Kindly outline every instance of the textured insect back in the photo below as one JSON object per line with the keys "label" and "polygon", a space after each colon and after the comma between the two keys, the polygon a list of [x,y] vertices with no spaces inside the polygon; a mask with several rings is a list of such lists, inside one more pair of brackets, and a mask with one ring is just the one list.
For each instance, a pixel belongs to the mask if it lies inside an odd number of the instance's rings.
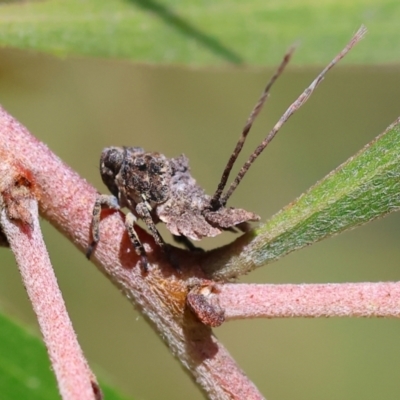
{"label": "textured insect back", "polygon": [[164,155],[157,153],[145,153],[142,148],[129,147],[124,149],[124,158],[120,172],[120,181],[119,185],[124,188],[124,193],[130,205],[135,205],[142,202],[146,202],[151,209],[156,204],[163,203],[168,199],[170,191],[171,169],[169,161]]}
{"label": "textured insect back", "polygon": [[[206,220],[204,216],[204,212],[209,206],[209,198],[191,175],[189,165],[189,160],[183,155],[170,160],[171,170],[171,177],[170,186],[171,194],[169,200],[157,207],[157,215],[166,225],[168,230],[175,236],[181,236],[195,240],[199,240],[204,237],[212,237],[217,235],[222,232],[218,227],[210,225]],[[189,248],[190,244],[185,246]]]}

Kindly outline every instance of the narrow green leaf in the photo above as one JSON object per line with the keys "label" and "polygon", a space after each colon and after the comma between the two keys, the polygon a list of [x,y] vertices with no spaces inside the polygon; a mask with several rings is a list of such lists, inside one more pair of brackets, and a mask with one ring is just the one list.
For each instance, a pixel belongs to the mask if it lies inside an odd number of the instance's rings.
{"label": "narrow green leaf", "polygon": [[122,58],[145,62],[180,63],[202,65],[213,65],[222,63],[272,65],[278,64],[285,49],[296,40],[300,40],[303,45],[293,61],[298,64],[323,64],[363,22],[370,32],[368,45],[361,46],[348,61],[354,63],[382,63],[400,61],[400,6],[397,0],[354,0],[350,2],[345,0],[326,1],[306,0],[271,1],[251,0],[244,2],[240,0],[188,0],[184,1],[140,0],[48,0],[4,3],[0,5],[0,45],[42,51],[59,55],[81,55]]}
{"label": "narrow green leaf", "polygon": [[[55,378],[50,365],[45,346],[39,338],[6,317],[0,313],[0,396],[1,400],[19,400],[23,399],[36,400],[55,400],[60,398]],[[101,384],[102,390],[107,400],[122,400],[122,397],[105,385]]]}
{"label": "narrow green leaf", "polygon": [[[207,273],[215,279],[225,279],[237,276],[273,261],[295,250],[370,221],[400,209],[400,117],[395,123],[358,153],[332,172],[292,203],[287,206],[249,236],[240,239],[232,245],[241,248],[240,254],[232,257],[229,247],[217,250],[211,257],[218,259],[214,262],[208,261]],[[226,264],[221,270],[224,261]]]}
{"label": "narrow green leaf", "polygon": [[38,339],[1,315],[0,316],[0,389],[1,397],[8,400],[15,399],[39,399],[43,400],[60,398],[56,385],[55,377],[51,371],[49,361],[44,346],[38,343]]}

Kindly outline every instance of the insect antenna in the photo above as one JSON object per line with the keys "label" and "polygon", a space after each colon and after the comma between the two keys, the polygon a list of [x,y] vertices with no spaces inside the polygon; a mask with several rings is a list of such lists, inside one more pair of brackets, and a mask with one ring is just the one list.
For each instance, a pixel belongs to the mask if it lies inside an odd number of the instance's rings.
{"label": "insect antenna", "polygon": [[287,52],[278,68],[267,84],[259,99],[250,114],[243,129],[240,137],[233,152],[230,157],[221,177],[221,179],[216,191],[213,196],[210,202],[212,208],[218,209],[222,205],[224,205],[220,200],[223,191],[225,187],[233,166],[237,158],[243,147],[245,141],[254,121],[262,109],[265,102],[269,95],[270,89],[277,79],[282,73],[284,69],[289,62],[296,47],[292,46]]}
{"label": "insect antenna", "polygon": [[367,31],[363,24],[356,33],[341,52],[333,59],[304,91],[297,99],[296,101],[291,104],[267,136],[251,155],[243,166],[225,194],[220,197],[219,203],[224,206],[247,172],[252,164],[272,140],[286,121],[305,103],[316,88],[323,79],[326,73],[351,50],[353,46],[361,40]]}

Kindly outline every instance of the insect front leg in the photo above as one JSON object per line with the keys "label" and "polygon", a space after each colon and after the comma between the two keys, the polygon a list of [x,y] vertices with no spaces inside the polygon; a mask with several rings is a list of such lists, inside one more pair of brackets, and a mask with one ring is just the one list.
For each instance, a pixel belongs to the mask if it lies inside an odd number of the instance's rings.
{"label": "insect front leg", "polygon": [[146,202],[141,202],[136,205],[136,211],[138,215],[144,222],[150,231],[154,239],[158,246],[160,246],[164,251],[165,249],[165,244],[163,239],[158,231],[154,222],[151,216],[148,203]]}
{"label": "insect front leg", "polygon": [[102,208],[108,208],[116,210],[119,210],[120,208],[118,200],[115,196],[109,195],[98,195],[95,201],[92,213],[91,230],[93,240],[88,247],[86,252],[86,256],[89,260],[96,244],[100,241],[100,220],[101,212]]}
{"label": "insect front leg", "polygon": [[130,211],[126,216],[125,221],[125,226],[129,236],[130,240],[134,247],[136,252],[140,257],[143,270],[146,272],[148,271],[148,261],[146,253],[144,248],[138,237],[134,227],[135,223],[137,219]]}

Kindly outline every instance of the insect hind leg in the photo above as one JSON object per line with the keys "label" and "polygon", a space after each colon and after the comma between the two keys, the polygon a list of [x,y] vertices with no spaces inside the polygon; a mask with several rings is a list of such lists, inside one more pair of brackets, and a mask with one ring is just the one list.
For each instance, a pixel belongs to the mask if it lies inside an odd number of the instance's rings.
{"label": "insect hind leg", "polygon": [[180,235],[172,235],[174,240],[178,243],[182,244],[187,250],[195,252],[204,252],[204,249],[201,248],[194,245],[186,236]]}

